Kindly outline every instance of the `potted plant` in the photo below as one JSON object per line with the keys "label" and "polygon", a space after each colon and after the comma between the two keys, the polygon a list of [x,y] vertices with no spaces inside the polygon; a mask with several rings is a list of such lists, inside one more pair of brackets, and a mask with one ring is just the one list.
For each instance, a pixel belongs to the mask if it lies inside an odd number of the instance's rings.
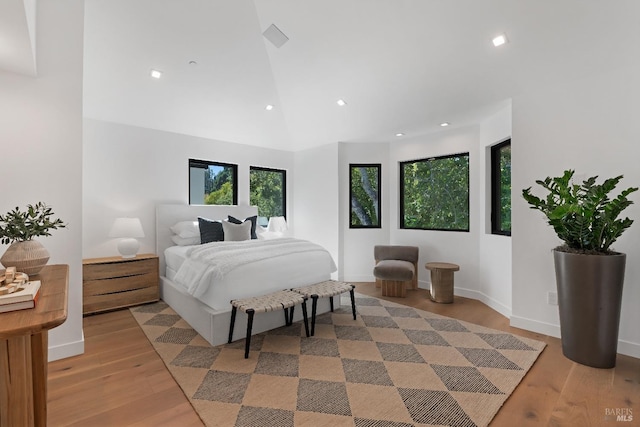
{"label": "potted plant", "polygon": [[67,227],[61,219],[52,219],[53,213],[51,208],[42,202],[38,202],[34,205],[27,205],[27,209],[23,212],[17,207],[4,215],[0,215],[0,241],[4,244],[10,244],[10,246],[1,257],[0,261],[4,267],[16,266],[16,270],[31,275],[38,274],[49,258],[49,253],[34,237],[51,235],[50,230]]}
{"label": "potted plant", "polygon": [[541,211],[564,244],[554,249],[554,254],[563,354],[570,359],[584,365],[601,368],[615,367],[626,255],[612,250],[611,246],[634,221],[628,218],[619,218],[622,211],[634,202],[626,198],[639,188],[633,187],[625,189],[617,197],[609,197],[623,176],[607,179],[601,184],[596,184],[597,176],[586,179],[581,185],[573,183],[574,170],[566,170],[562,176],[535,181],[548,192],[544,199],[537,197],[531,193],[531,187],[523,190],[522,195],[532,208]]}

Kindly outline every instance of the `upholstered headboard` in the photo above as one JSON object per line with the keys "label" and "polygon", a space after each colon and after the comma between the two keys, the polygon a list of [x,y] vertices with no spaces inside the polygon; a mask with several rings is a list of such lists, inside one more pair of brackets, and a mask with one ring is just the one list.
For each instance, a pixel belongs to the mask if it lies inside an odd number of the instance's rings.
{"label": "upholstered headboard", "polygon": [[225,220],[229,214],[241,220],[257,214],[257,206],[239,205],[194,205],[172,204],[156,205],[156,252],[159,257],[160,269],[160,275],[165,275],[165,271],[166,265],[164,257],[164,252],[167,247],[175,245],[171,239],[173,233],[171,232],[170,227],[180,221],[195,220],[199,217],[215,220]]}

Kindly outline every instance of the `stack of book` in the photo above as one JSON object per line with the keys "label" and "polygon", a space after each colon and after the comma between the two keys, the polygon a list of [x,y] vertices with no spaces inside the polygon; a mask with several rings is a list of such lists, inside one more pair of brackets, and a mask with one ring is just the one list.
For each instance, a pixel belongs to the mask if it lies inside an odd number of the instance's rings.
{"label": "stack of book", "polygon": [[2,295],[0,295],[0,313],[19,310],[34,308],[37,302],[41,281],[29,281],[20,285],[19,289],[14,292]]}

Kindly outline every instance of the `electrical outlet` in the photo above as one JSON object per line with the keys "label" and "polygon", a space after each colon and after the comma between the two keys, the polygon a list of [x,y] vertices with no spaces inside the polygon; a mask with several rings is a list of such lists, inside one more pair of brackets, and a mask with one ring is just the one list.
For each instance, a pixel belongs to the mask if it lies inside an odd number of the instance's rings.
{"label": "electrical outlet", "polygon": [[558,305],[558,301],[557,292],[552,291],[548,291],[547,294],[547,303],[550,305]]}

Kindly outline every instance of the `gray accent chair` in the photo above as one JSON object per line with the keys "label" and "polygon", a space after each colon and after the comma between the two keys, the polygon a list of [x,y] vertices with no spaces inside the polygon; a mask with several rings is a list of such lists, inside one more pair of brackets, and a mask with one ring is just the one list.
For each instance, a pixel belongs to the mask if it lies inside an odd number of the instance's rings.
{"label": "gray accent chair", "polygon": [[419,256],[419,248],[414,246],[386,245],[376,245],[374,248],[374,257],[376,264],[374,268],[374,275],[376,279],[376,287],[380,287],[382,292],[382,296],[401,297],[406,297],[406,288],[417,289],[417,264]]}

